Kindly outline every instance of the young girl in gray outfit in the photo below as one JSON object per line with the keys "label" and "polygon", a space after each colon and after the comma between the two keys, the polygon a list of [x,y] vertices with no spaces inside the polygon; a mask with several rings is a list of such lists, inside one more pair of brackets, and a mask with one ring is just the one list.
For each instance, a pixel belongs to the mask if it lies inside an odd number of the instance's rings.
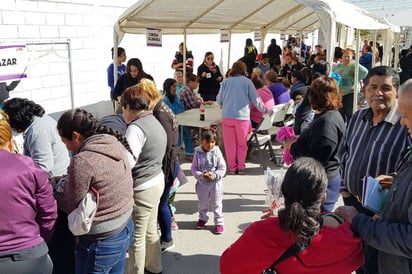
{"label": "young girl in gray outfit", "polygon": [[224,217],[222,211],[223,188],[222,179],[226,171],[226,163],[220,150],[216,143],[217,138],[215,130],[210,129],[203,132],[201,140],[201,145],[195,148],[194,157],[192,163],[191,169],[193,176],[197,179],[196,187],[196,191],[198,198],[198,203],[199,219],[197,223],[197,229],[203,229],[209,218],[208,216],[209,202],[211,205],[214,213],[215,233],[218,234],[222,234],[224,230]]}

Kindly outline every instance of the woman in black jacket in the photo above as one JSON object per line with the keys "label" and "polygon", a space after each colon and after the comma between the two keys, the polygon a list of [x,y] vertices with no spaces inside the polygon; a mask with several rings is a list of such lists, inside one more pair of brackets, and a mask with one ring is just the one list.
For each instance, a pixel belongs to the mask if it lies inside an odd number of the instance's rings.
{"label": "woman in black jacket", "polygon": [[[141,79],[145,78],[149,79],[153,81],[153,77],[145,72],[142,65],[141,61],[137,58],[131,58],[127,63],[126,69],[126,73],[121,76],[116,83],[116,85],[113,94],[113,98],[119,102],[119,98],[127,88],[135,85],[139,83]],[[122,114],[121,108],[118,106],[116,113]]]}
{"label": "woman in black jacket", "polygon": [[204,101],[216,101],[216,97],[220,88],[220,83],[223,79],[223,77],[218,66],[214,63],[214,56],[212,52],[206,52],[203,63],[198,67],[197,75],[199,76],[199,92]]}

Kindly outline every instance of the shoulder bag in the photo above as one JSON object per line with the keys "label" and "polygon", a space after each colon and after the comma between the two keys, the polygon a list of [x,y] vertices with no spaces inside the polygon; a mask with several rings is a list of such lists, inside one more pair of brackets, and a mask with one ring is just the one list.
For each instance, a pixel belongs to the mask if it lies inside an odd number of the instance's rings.
{"label": "shoulder bag", "polygon": [[292,256],[294,256],[305,250],[307,246],[304,244],[300,242],[296,242],[288,248],[281,256],[266,269],[261,273],[266,274],[276,274],[275,266],[286,259]]}

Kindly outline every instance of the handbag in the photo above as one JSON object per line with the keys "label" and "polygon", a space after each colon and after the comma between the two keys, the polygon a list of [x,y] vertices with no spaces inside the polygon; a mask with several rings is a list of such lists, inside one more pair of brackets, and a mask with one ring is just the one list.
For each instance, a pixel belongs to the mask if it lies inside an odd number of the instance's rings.
{"label": "handbag", "polygon": [[91,186],[89,191],[87,192],[85,196],[80,202],[77,208],[72,211],[68,216],[68,226],[73,235],[77,236],[86,234],[90,231],[93,219],[97,211],[99,198],[99,194],[95,188]]}
{"label": "handbag", "polygon": [[307,246],[304,244],[300,242],[296,242],[288,248],[281,256],[266,269],[261,273],[266,274],[276,274],[275,266],[284,260],[290,257],[298,254],[304,250],[305,250]]}

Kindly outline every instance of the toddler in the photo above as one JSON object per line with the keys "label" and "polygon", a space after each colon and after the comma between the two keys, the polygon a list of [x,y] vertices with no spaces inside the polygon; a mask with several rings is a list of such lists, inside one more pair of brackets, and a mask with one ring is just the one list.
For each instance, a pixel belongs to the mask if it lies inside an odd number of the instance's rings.
{"label": "toddler", "polygon": [[199,219],[197,223],[197,229],[203,229],[208,220],[208,215],[209,203],[210,203],[214,213],[215,233],[221,235],[224,231],[224,217],[222,211],[223,188],[222,179],[226,171],[226,164],[222,154],[219,148],[216,144],[217,137],[215,129],[209,129],[204,131],[201,138],[201,145],[195,148],[194,156],[191,169],[193,176],[197,179],[196,187],[196,191],[198,198],[198,203]]}

